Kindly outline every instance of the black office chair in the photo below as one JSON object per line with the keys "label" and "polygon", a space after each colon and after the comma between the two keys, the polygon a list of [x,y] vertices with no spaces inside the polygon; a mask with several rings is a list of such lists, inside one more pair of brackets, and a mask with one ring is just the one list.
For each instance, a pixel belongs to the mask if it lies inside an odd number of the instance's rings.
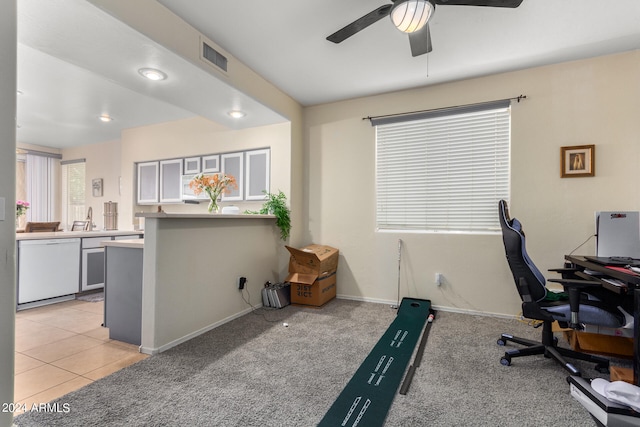
{"label": "black office chair", "polygon": [[509,340],[527,347],[521,349],[507,350],[501,360],[502,365],[510,366],[512,358],[537,354],[543,354],[554,359],[573,375],[581,376],[579,370],[565,359],[564,356],[580,360],[597,363],[596,369],[601,372],[608,372],[609,360],[605,358],[575,351],[557,346],[558,340],[554,336],[552,330],[552,321],[558,321],[562,327],[571,327],[579,330],[582,324],[598,325],[603,327],[618,328],[624,326],[625,316],[615,306],[609,306],[582,292],[588,289],[601,287],[600,282],[577,279],[552,279],[548,281],[561,283],[569,297],[569,303],[565,301],[547,301],[546,280],[530,259],[526,251],[525,236],[519,220],[510,218],[506,202],[502,199],[499,203],[499,215],[507,261],[511,270],[522,301],[522,313],[525,318],[542,320],[542,342],[537,342],[504,334],[498,340],[498,345],[505,345]]}

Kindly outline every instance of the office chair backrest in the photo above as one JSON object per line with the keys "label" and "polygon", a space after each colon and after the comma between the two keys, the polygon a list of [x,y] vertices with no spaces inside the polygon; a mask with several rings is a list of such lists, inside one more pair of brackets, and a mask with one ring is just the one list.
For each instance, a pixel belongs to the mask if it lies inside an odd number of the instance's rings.
{"label": "office chair backrest", "polygon": [[520,280],[524,279],[528,286],[528,290],[531,297],[534,301],[542,301],[547,295],[546,280],[543,275],[537,268],[526,253],[525,237],[521,224],[516,218],[510,219],[506,201],[502,200],[499,203],[499,217],[502,230],[503,241],[507,260],[515,281],[516,286],[521,297],[523,297],[523,291],[520,287]]}
{"label": "office chair backrest", "polygon": [[27,222],[25,228],[25,233],[34,232],[53,232],[57,231],[60,223],[59,221],[57,222]]}

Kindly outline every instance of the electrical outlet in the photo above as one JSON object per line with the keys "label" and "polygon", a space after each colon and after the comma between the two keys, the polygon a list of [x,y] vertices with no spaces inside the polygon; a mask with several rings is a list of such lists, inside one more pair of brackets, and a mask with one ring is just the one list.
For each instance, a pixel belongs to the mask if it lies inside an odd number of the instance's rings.
{"label": "electrical outlet", "polygon": [[238,277],[237,282],[237,289],[242,290],[243,290],[247,281],[248,280],[244,277]]}
{"label": "electrical outlet", "polygon": [[434,282],[437,286],[441,286],[443,282],[443,275],[440,273],[436,273]]}

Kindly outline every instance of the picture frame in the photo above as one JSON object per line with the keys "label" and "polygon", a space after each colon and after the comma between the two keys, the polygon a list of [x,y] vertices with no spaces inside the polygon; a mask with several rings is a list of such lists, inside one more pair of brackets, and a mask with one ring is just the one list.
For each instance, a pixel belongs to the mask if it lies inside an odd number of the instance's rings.
{"label": "picture frame", "polygon": [[561,147],[560,160],[561,178],[584,177],[591,177],[595,176],[595,145],[580,145],[578,146],[569,146]]}
{"label": "picture frame", "polygon": [[97,178],[92,180],[92,191],[93,197],[102,197],[103,195],[103,179],[101,178]]}

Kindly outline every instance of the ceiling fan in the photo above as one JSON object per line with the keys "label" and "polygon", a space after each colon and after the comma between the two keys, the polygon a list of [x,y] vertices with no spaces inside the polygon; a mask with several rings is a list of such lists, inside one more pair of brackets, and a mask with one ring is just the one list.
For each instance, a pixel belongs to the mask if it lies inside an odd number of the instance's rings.
{"label": "ceiling fan", "polygon": [[436,5],[457,5],[517,8],[524,0],[392,0],[392,4],[384,5],[363,16],[327,37],[330,42],[339,43],[378,21],[386,16],[390,16],[393,23],[399,30],[408,34],[411,48],[412,56],[418,56],[430,52],[432,48],[428,22],[433,15]]}

